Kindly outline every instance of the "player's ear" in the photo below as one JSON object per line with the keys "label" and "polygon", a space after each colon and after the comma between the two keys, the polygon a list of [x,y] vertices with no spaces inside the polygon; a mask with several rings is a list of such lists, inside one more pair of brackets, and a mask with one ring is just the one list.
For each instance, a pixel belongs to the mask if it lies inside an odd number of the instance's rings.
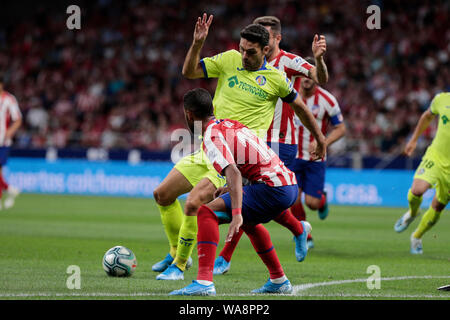
{"label": "player's ear", "polygon": [[278,43],[281,42],[282,38],[281,32],[279,35],[278,33],[275,37],[275,38]]}
{"label": "player's ear", "polygon": [[271,48],[267,45],[268,46],[263,47],[262,52],[264,56],[266,56],[270,49]]}
{"label": "player's ear", "polygon": [[185,110],[186,118],[190,121],[192,121],[193,120],[192,113],[190,110]]}

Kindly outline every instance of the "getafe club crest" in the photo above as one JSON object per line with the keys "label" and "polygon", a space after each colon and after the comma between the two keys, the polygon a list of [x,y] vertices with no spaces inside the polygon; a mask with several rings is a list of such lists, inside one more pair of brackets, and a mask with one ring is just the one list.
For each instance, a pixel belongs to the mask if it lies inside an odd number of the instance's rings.
{"label": "getafe club crest", "polygon": [[257,84],[261,86],[265,85],[267,80],[266,80],[265,76],[260,75],[258,76],[257,76],[255,80],[256,80]]}

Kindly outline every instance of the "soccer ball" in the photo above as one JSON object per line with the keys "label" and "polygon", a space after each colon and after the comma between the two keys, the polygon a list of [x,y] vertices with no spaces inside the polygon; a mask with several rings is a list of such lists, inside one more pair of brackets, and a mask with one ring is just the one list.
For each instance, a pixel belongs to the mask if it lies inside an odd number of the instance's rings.
{"label": "soccer ball", "polygon": [[104,255],[102,264],[105,271],[109,276],[120,277],[126,277],[131,276],[134,272],[137,266],[137,261],[135,256],[133,252],[129,249],[123,246],[115,246],[107,251]]}

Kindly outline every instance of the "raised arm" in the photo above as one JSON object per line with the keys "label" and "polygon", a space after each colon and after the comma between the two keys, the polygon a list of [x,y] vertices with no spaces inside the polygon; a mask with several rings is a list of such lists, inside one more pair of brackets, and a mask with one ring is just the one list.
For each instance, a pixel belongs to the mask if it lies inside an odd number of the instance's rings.
{"label": "raised arm", "polygon": [[415,149],[416,148],[418,139],[429,125],[435,116],[430,110],[431,109],[427,109],[421,116],[416,126],[412,136],[406,145],[403,152],[407,157],[411,156]]}
{"label": "raised arm", "polygon": [[202,18],[198,17],[194,30],[193,41],[189,49],[184,62],[182,72],[183,76],[189,79],[193,79],[202,78],[205,76],[202,68],[200,64],[200,53],[204,43],[208,34],[209,28],[211,24],[213,19],[213,15],[210,15],[207,20],[207,13],[204,13]]}
{"label": "raised arm", "polygon": [[329,77],[327,67],[324,61],[323,56],[326,51],[326,43],[325,36],[321,35],[320,37],[316,34],[314,37],[312,45],[312,50],[315,60],[316,66],[310,69],[309,74],[310,78],[314,80],[318,85],[323,85],[327,83]]}

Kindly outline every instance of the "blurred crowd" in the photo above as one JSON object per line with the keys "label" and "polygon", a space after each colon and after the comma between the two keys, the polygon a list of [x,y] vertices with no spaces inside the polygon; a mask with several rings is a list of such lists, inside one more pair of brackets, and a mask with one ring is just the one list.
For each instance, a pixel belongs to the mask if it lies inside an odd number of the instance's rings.
{"label": "blurred crowd", "polygon": [[[68,30],[66,26],[67,13],[63,10],[56,11],[44,6],[36,8],[31,17],[0,27],[0,69],[6,72],[6,89],[16,96],[25,120],[15,139],[16,146],[24,148],[67,147],[139,148],[150,150],[170,150],[172,131],[183,126],[182,95],[190,89],[201,85],[214,93],[216,80],[187,80],[182,77],[181,70],[185,55],[191,42],[196,18],[204,12],[215,15],[201,56],[209,56],[238,46],[240,30],[259,15],[275,15],[281,19],[283,40],[280,47],[305,57],[311,55],[311,44],[314,34],[325,34],[328,47],[325,59],[329,69],[330,81],[323,87],[336,96],[343,113],[348,130],[345,138],[331,149],[333,153],[357,152],[363,155],[375,155],[398,152],[435,94],[441,91],[450,91],[450,3],[446,1],[347,1],[343,0],[317,1],[262,0],[258,1],[225,0],[221,1],[202,0],[128,1],[97,0],[81,3],[81,30]],[[369,30],[365,24],[369,14],[365,11],[371,3],[381,7],[381,30]],[[426,132],[418,147],[423,150],[433,137],[435,124]]]}

